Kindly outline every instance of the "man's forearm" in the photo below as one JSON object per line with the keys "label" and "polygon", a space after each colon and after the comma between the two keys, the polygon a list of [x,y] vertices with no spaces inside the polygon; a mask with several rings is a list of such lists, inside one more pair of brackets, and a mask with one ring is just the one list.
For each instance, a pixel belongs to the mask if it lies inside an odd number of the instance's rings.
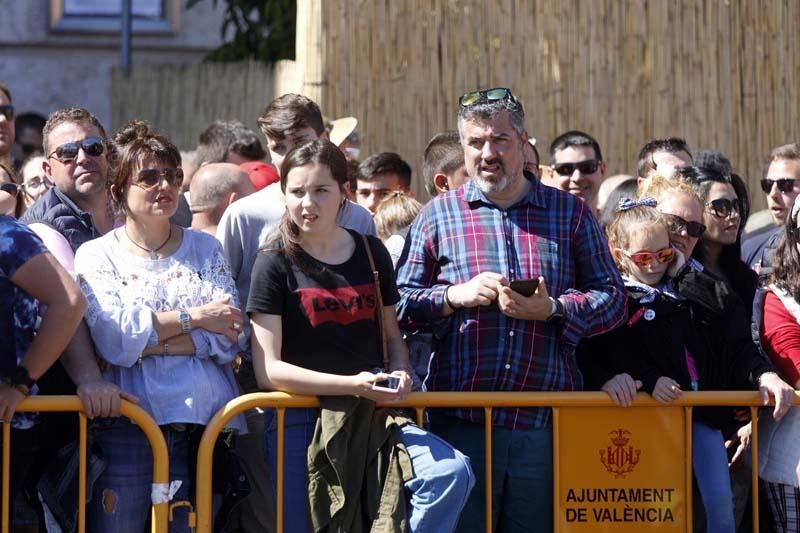
{"label": "man's forearm", "polygon": [[68,345],[60,359],[65,370],[74,383],[77,385],[102,379],[102,375],[97,364],[94,346],[85,320],[82,320]]}

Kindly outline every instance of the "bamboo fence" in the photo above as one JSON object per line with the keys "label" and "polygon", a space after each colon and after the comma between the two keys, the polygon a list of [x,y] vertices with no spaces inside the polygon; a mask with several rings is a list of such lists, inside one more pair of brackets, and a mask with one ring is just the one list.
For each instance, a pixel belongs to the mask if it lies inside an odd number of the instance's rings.
{"label": "bamboo fence", "polygon": [[598,138],[610,173],[634,173],[638,151],[648,139],[675,135],[684,137],[694,149],[721,149],[748,181],[756,208],[766,205],[757,185],[765,158],[774,146],[800,140],[800,99],[795,88],[800,79],[800,1],[791,0],[298,0],[297,64],[285,66],[279,76],[268,67],[252,63],[187,67],[141,67],[127,80],[116,70],[111,77],[115,126],[133,117],[147,118],[173,136],[181,146],[193,147],[202,128],[214,118],[236,118],[255,128],[255,119],[274,95],[297,89],[318,102],[328,117],[357,116],[362,137],[362,157],[378,151],[397,151],[415,168],[414,189],[420,199],[427,198],[418,172],[425,143],[438,131],[455,128],[458,97],[466,91],[493,86],[509,86],[525,105],[527,132],[537,139],[543,162],[548,162],[547,148],[554,136],[569,129],[581,129]]}

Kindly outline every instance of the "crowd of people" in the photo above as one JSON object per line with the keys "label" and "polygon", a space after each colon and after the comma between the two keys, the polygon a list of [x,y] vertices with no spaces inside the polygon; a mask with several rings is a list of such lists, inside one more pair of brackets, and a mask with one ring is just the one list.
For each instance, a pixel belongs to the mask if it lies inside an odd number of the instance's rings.
{"label": "crowd of people", "polygon": [[[18,525],[32,508],[41,531],[73,531],[76,524],[75,495],[62,478],[73,474],[76,431],[62,416],[14,412],[21,399],[33,394],[78,394],[92,423],[87,513],[90,531],[142,532],[154,497],[192,501],[197,449],[204,427],[221,406],[244,392],[277,391],[320,396],[320,409],[288,409],[284,422],[284,517],[291,530],[484,531],[486,485],[483,408],[431,409],[422,428],[400,410],[375,407],[405,399],[411,391],[606,391],[616,405],[631,406],[641,391],[668,405],[687,391],[753,389],[776,404],[753,421],[742,409],[694,409],[692,455],[696,484],[695,531],[732,533],[746,526],[750,468],[741,464],[754,422],[760,428],[759,469],[774,532],[800,531],[800,414],[789,408],[800,380],[800,172],[800,143],[777,147],[770,155],[760,184],[768,203],[771,222],[743,237],[751,206],[745,182],[721,152],[693,152],[682,138],[650,139],[640,151],[635,174],[609,176],[599,143],[588,133],[572,130],[555,137],[543,163],[520,102],[507,87],[465,93],[457,104],[457,130],[437,133],[423,149],[422,179],[431,201],[414,199],[411,164],[393,152],[361,156],[355,118],[327,122],[316,103],[296,93],[276,97],[256,120],[264,139],[238,121],[215,120],[200,134],[197,148],[184,152],[146,122],[132,121],[110,135],[90,110],[72,107],[16,123],[11,90],[0,82],[0,327],[9,341],[0,346],[0,419],[12,423],[11,521]],[[553,527],[552,415],[549,408],[499,408],[492,411],[492,515],[496,531],[551,531]],[[220,531],[271,531],[274,526],[279,418],[273,410],[255,409],[231,420],[215,451],[216,528]],[[142,431],[118,413],[121,399],[137,403],[160,425],[168,445],[171,483],[167,496],[151,494],[152,453]],[[189,531],[187,508],[179,508],[169,531]]]}

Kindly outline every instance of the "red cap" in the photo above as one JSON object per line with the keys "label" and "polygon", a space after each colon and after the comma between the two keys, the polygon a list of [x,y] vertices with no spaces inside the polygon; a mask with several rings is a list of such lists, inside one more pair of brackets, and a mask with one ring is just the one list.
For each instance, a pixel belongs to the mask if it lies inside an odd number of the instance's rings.
{"label": "red cap", "polygon": [[241,164],[240,167],[248,173],[250,179],[257,191],[262,189],[267,186],[280,180],[278,173],[273,165],[259,161],[253,161],[251,162],[246,162]]}

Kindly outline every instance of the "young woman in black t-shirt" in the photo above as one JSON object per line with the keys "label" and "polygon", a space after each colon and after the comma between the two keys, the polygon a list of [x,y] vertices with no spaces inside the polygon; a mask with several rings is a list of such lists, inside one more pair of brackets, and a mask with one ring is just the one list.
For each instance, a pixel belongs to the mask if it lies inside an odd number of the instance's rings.
{"label": "young woman in black t-shirt", "polygon": [[[404,399],[411,390],[407,351],[398,328],[394,305],[399,299],[390,257],[378,239],[367,237],[380,279],[380,290],[384,306],[380,310],[372,271],[362,235],[336,226],[336,216],[345,199],[344,187],[347,177],[346,160],[338,148],[326,140],[309,142],[290,153],[281,166],[281,187],[285,195],[287,209],[276,234],[259,253],[253,268],[251,290],[247,308],[252,324],[253,363],[259,385],[264,389],[323,396],[357,396],[380,402]],[[414,477],[404,485],[409,497],[408,525],[412,531],[452,531],[474,481],[467,458],[439,438],[415,426],[406,424],[399,429],[413,465]],[[286,415],[286,445],[284,487],[284,519],[286,524],[308,524],[306,473],[306,451],[314,431],[318,410],[288,409]],[[384,366],[378,312],[384,324],[389,368],[384,369],[400,380],[397,391],[376,390],[375,383],[390,376],[373,370]],[[274,413],[267,411],[267,461],[276,472],[276,429]]]}

